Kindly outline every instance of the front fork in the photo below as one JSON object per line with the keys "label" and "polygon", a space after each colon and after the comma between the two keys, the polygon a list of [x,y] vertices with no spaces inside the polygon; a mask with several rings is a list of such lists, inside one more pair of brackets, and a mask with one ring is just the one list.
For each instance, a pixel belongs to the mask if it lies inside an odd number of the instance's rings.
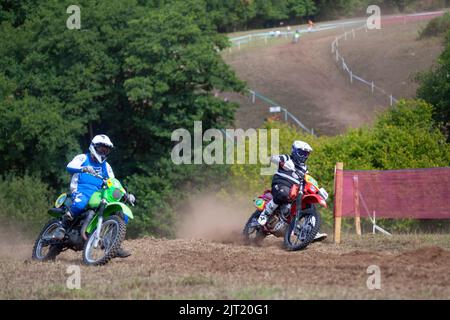
{"label": "front fork", "polygon": [[303,192],[303,188],[304,182],[302,181],[300,185],[300,190],[298,195],[296,199],[296,211],[294,228],[296,227],[299,219],[301,215],[302,204]]}
{"label": "front fork", "polygon": [[106,200],[104,199],[102,199],[99,207],[98,216],[97,226],[94,237],[94,242],[93,244],[94,248],[97,248],[100,240],[100,234],[102,226],[103,220],[103,212],[106,206]]}

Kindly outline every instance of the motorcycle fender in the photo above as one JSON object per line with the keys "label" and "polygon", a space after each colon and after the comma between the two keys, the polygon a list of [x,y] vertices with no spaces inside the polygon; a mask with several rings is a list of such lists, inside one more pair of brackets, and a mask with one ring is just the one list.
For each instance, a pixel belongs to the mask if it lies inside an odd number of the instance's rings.
{"label": "motorcycle fender", "polygon": [[131,210],[128,206],[121,202],[116,202],[112,203],[108,203],[104,211],[104,216],[108,216],[113,213],[117,212],[121,212],[126,216],[131,219],[135,218],[134,217]]}
{"label": "motorcycle fender", "polygon": [[306,195],[302,200],[302,204],[310,204],[317,203],[326,208],[327,208],[327,204],[326,202],[320,195],[316,194]]}
{"label": "motorcycle fender", "polygon": [[[120,202],[115,202],[113,203],[109,203],[104,210],[103,215],[105,218],[116,212],[121,212],[130,219],[133,219],[134,217],[131,210],[124,204]],[[98,216],[98,214],[96,214],[90,223],[86,230],[86,232],[90,234],[90,233],[94,232],[97,226]]]}
{"label": "motorcycle fender", "polygon": [[53,217],[58,218],[59,218],[66,212],[63,209],[59,208],[52,208],[48,210],[48,214]]}

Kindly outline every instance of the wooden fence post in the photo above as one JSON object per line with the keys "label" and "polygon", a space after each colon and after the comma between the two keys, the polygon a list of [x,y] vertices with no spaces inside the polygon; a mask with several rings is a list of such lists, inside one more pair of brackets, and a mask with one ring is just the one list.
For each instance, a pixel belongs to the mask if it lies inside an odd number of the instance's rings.
{"label": "wooden fence post", "polygon": [[360,236],[361,236],[361,224],[360,215],[359,196],[359,180],[357,175],[353,176],[353,197],[354,201],[355,219],[355,224],[356,234]]}
{"label": "wooden fence post", "polygon": [[335,175],[334,179],[335,181],[335,187],[334,192],[335,196],[334,211],[334,242],[338,245],[341,241],[341,221],[342,213],[343,179],[343,162],[337,162],[335,169]]}

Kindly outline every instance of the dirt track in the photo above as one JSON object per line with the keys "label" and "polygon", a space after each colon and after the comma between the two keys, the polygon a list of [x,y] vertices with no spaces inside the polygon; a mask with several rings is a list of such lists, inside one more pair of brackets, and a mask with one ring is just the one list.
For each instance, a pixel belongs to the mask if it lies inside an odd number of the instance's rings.
{"label": "dirt track", "polygon": [[[370,121],[373,113],[373,105],[377,104],[376,100],[368,94],[348,86],[346,79],[338,70],[332,59],[330,51],[330,45],[334,38],[336,32],[324,32],[323,34],[307,35],[301,38],[299,45],[290,43],[264,48],[256,52],[251,48],[240,53],[235,53],[232,58],[227,58],[227,62],[237,71],[240,77],[248,81],[249,87],[276,101],[293,113],[299,120],[309,127],[313,127],[318,133],[331,135],[342,132],[348,127],[357,126]],[[261,125],[265,117],[272,115],[268,112],[268,106],[263,103],[252,105],[242,99],[238,100],[243,103],[236,116],[238,127],[257,127]]]}
{"label": "dirt track", "polygon": [[376,84],[382,87],[388,94],[392,94],[396,97],[414,98],[419,84],[414,80],[416,74],[424,70],[429,70],[436,61],[443,49],[442,44],[442,38],[434,37],[418,40],[418,30],[426,25],[427,21],[410,23],[389,25],[384,29],[373,33],[360,31],[355,39],[349,38],[342,46],[342,50],[341,54],[347,58],[351,65],[355,73],[361,76],[365,79],[373,80]]}
{"label": "dirt track", "polygon": [[[233,241],[228,243],[200,240],[179,239],[175,240],[148,238],[125,242],[125,248],[133,250],[133,256],[124,260],[116,260],[104,267],[81,267],[81,290],[70,290],[66,288],[67,266],[81,263],[80,253],[67,252],[62,254],[55,263],[35,263],[28,259],[32,243],[24,243],[20,246],[9,247],[9,253],[3,252],[0,258],[0,299],[68,298],[179,299],[242,299],[365,298],[395,298],[450,299],[450,251],[435,245],[437,243],[450,248],[450,236],[397,236],[392,239],[381,236],[365,235],[362,241],[350,237],[339,247],[328,241],[313,244],[308,250],[300,252],[286,252],[281,247],[281,239],[267,239],[263,247],[249,247],[239,244],[237,234]],[[381,272],[381,290],[369,290],[365,284],[369,276],[366,272],[369,265],[379,265]]]}
{"label": "dirt track", "polygon": [[[225,60],[230,64],[240,77],[248,82],[249,87],[261,93],[285,107],[308,127],[312,127],[320,134],[333,135],[344,132],[347,127],[359,127],[372,121],[376,113],[387,108],[390,102],[386,96],[372,95],[368,88],[358,84],[350,85],[350,80],[338,67],[331,52],[331,42],[339,35],[351,30],[339,29],[304,35],[297,44],[279,40],[279,44],[266,46],[262,43],[243,46],[242,50],[224,54]],[[374,80],[376,84],[398,98],[413,96],[417,86],[412,78],[417,71],[428,70],[442,49],[439,39],[417,41],[418,30],[427,22],[412,22],[405,25],[388,25],[382,31],[358,32],[355,40],[341,41],[340,49],[348,64],[359,75],[368,80]],[[268,104],[261,102],[253,104],[247,99],[231,96],[232,100],[238,101],[241,105],[236,116],[236,126],[242,128],[257,128],[263,123],[265,118],[272,116],[268,111]]]}

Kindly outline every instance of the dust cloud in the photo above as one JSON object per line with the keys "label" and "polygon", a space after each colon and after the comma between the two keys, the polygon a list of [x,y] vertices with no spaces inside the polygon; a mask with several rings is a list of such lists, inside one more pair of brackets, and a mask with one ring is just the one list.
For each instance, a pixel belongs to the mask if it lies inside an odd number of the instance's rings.
{"label": "dust cloud", "polygon": [[10,222],[7,222],[0,220],[0,260],[24,260],[31,257],[33,241],[20,227]]}
{"label": "dust cloud", "polygon": [[252,199],[231,201],[222,199],[214,195],[205,195],[192,198],[184,208],[184,212],[179,212],[180,219],[176,231],[177,238],[192,239],[200,239],[225,243],[240,243],[242,240],[241,234],[245,224],[254,210],[252,207]]}

